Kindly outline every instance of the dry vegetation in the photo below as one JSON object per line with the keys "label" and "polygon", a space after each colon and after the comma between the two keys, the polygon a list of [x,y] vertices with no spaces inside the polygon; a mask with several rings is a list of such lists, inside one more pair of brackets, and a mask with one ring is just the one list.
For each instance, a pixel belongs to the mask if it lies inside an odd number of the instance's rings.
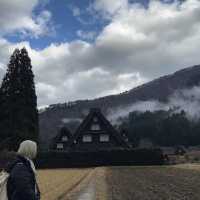
{"label": "dry vegetation", "polygon": [[[42,200],[55,200],[59,199],[66,200],[77,200],[81,199],[92,200],[131,200],[135,199],[140,200],[200,200],[200,165],[196,164],[180,164],[182,165],[170,166],[135,167],[109,167],[90,169],[78,169],[56,170],[45,170],[39,171],[40,186],[43,194]],[[85,193],[91,193],[85,198],[79,198]]]}
{"label": "dry vegetation", "polygon": [[90,173],[91,169],[58,169],[54,170],[39,170],[38,173],[38,180],[42,196],[42,200],[54,200],[61,199],[69,192],[74,188]]}

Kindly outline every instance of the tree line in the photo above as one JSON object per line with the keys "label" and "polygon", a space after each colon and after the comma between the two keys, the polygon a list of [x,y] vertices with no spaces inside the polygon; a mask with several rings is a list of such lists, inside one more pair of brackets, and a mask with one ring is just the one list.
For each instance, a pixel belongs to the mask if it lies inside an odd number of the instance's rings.
{"label": "tree line", "polygon": [[1,84],[0,89],[0,149],[16,149],[18,145],[22,140],[29,139],[37,141],[39,132],[38,117],[37,102],[37,98],[35,90],[34,75],[32,69],[31,60],[26,49],[22,48],[23,49],[15,49],[14,53],[11,55],[10,60],[7,66],[7,70]]}
{"label": "tree line", "polygon": [[142,113],[140,112],[131,112],[127,118],[123,120],[120,126],[120,129],[126,131],[131,142],[134,146],[138,146],[139,142],[143,139],[147,139],[151,141],[154,145],[163,146],[179,146],[177,145],[191,146],[200,145],[200,119],[192,120],[188,119],[185,111],[176,112],[172,109],[171,109],[167,111],[162,110],[153,112],[147,111]]}

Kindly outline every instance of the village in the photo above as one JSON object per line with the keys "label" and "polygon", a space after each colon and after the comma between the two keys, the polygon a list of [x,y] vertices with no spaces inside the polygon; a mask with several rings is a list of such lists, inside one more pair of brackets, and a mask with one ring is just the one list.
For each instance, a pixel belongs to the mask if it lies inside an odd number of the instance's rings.
{"label": "village", "polygon": [[200,44],[200,0],[63,0],[0,0],[0,200],[200,200],[200,58],[199,54]]}
{"label": "village", "polygon": [[[119,132],[105,117],[102,113],[100,109],[96,108],[91,108],[89,113],[76,129],[75,133],[70,132],[70,130],[65,126],[61,127],[58,131],[57,135],[52,140],[49,147],[49,151],[54,152],[63,152],[67,153],[78,152],[94,152],[109,151],[109,152],[118,150],[125,151],[137,150],[142,149],[148,151],[159,149],[162,155],[162,159],[161,163],[166,164],[176,164],[182,162],[186,162],[189,158],[188,154],[192,155],[199,151],[199,147],[189,147],[181,146],[167,147],[155,145],[153,143],[150,139],[141,139],[141,140],[138,146],[134,146],[129,140],[128,136],[125,131]],[[194,157],[189,159],[199,159]],[[120,163],[120,157],[119,160]]]}

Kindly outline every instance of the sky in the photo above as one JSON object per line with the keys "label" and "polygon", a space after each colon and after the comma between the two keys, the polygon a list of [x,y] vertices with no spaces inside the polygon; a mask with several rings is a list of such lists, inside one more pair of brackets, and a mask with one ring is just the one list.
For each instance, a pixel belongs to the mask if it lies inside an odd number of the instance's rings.
{"label": "sky", "polygon": [[81,0],[0,0],[0,80],[4,75],[11,55],[15,48],[19,48],[26,47],[32,62],[33,69],[35,76],[36,90],[38,98],[38,106],[41,107],[51,104],[60,103],[82,99],[91,99],[107,95],[119,93],[130,89],[164,75],[172,73],[183,68],[195,65],[200,63],[200,0],[194,0]]}

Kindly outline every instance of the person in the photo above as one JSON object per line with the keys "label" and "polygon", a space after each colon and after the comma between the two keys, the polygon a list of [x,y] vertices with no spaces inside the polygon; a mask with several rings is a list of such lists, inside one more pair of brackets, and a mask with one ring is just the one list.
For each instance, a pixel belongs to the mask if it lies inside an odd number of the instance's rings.
{"label": "person", "polygon": [[36,179],[36,170],[34,165],[33,160],[36,156],[37,152],[37,145],[34,141],[26,140],[21,143],[18,150],[16,158],[11,164],[9,164],[6,170],[10,175],[9,176],[7,184],[7,192],[8,200],[40,200],[40,193],[38,185]]}

